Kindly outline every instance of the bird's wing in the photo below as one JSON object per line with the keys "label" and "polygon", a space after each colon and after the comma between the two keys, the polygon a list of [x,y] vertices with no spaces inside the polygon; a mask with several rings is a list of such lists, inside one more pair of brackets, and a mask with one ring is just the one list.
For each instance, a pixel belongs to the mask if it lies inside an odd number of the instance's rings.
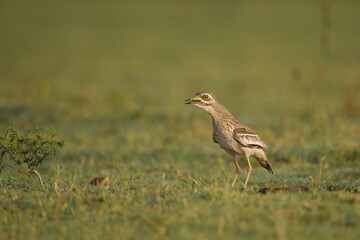
{"label": "bird's wing", "polygon": [[239,127],[241,128],[236,128],[233,133],[233,138],[241,144],[245,146],[254,147],[258,147],[269,150],[268,149],[268,147],[257,134],[247,127]]}

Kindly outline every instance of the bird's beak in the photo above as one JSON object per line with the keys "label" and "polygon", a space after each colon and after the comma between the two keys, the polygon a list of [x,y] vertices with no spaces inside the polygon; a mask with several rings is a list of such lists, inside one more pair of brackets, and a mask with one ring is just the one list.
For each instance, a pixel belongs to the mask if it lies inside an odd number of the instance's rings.
{"label": "bird's beak", "polygon": [[192,104],[197,102],[201,102],[200,101],[198,98],[194,97],[195,98],[187,99],[186,99],[184,103],[187,104]]}

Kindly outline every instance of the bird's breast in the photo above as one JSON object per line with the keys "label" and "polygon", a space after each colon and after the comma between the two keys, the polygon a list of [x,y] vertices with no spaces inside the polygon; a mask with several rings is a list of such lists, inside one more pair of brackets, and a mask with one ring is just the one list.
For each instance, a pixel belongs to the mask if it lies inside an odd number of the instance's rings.
{"label": "bird's breast", "polygon": [[228,126],[223,124],[213,124],[213,138],[214,142],[218,143],[222,149],[223,148],[226,151],[231,154],[233,154],[238,151],[238,144],[233,138],[233,130],[232,126]]}

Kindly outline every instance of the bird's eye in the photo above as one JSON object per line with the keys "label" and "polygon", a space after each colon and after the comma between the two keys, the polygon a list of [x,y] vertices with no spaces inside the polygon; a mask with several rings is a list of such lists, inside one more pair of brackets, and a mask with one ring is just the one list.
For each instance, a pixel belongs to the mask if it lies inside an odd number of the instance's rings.
{"label": "bird's eye", "polygon": [[205,94],[205,95],[202,96],[202,99],[207,100],[209,100],[209,96]]}

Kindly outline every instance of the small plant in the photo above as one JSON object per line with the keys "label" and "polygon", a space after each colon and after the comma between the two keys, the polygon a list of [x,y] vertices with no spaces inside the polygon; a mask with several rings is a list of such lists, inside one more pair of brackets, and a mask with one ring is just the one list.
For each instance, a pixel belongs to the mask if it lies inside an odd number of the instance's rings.
{"label": "small plant", "polygon": [[315,189],[319,190],[321,188],[321,184],[325,181],[324,180],[322,176],[322,172],[323,164],[324,160],[325,162],[326,156],[322,156],[320,157],[319,155],[318,159],[319,165],[319,169],[318,178],[316,179],[311,175],[310,174],[309,178],[314,185]]}
{"label": "small plant", "polygon": [[[37,169],[42,163],[55,156],[58,150],[64,147],[65,143],[64,140],[58,139],[54,130],[51,134],[51,139],[47,140],[43,138],[43,131],[38,128],[31,130],[27,131],[23,136],[18,135],[18,133],[11,127],[5,132],[5,136],[0,138],[0,171],[6,166],[12,167],[18,171],[27,175],[35,174],[38,178],[41,185],[44,189],[44,185],[41,177],[37,170]],[[14,165],[6,164],[3,163],[3,159],[7,156]]]}

